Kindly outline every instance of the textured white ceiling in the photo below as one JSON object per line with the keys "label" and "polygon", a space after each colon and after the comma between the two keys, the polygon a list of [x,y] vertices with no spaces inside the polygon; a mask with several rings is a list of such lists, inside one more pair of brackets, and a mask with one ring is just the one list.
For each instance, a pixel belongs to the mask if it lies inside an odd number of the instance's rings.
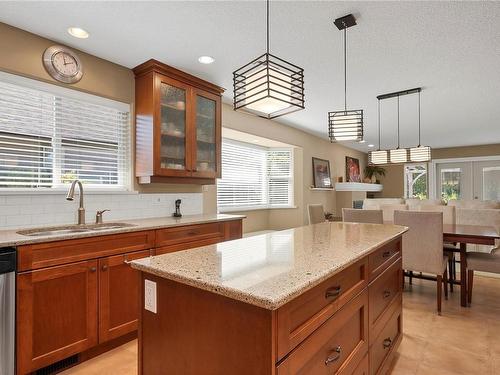
{"label": "textured white ceiling", "polygon": [[[353,12],[359,24],[348,32],[348,106],[353,109],[365,109],[365,144],[349,145],[367,152],[367,143],[377,143],[377,95],[403,89],[422,86],[422,142],[435,147],[500,143],[500,2],[353,2],[271,1],[271,53],[305,68],[306,110],[280,118],[282,122],[326,138],[327,111],[343,109],[342,34],[333,26],[333,19]],[[150,58],[154,58],[209,80],[226,88],[225,101],[232,102],[232,72],[265,51],[265,5],[264,1],[142,2],[41,2],[0,2],[0,21],[55,40],[128,67],[133,67]],[[401,145],[406,146],[416,145],[416,97],[406,97],[401,99]],[[396,107],[394,102],[382,102],[382,147],[394,146],[396,142]],[[71,37],[65,32],[68,26],[81,26],[90,32],[90,38],[81,41]],[[198,57],[205,54],[215,57],[216,61],[213,65],[202,65],[197,62]]]}

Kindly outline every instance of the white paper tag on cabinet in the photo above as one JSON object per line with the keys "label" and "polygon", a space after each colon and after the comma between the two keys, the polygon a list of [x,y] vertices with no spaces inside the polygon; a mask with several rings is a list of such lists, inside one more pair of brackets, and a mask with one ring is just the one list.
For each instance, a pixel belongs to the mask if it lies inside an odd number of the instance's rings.
{"label": "white paper tag on cabinet", "polygon": [[145,279],[144,288],[145,288],[144,295],[144,300],[145,306],[143,307],[147,310],[152,312],[156,314],[157,312],[157,299],[156,286],[157,286],[156,282],[155,282]]}

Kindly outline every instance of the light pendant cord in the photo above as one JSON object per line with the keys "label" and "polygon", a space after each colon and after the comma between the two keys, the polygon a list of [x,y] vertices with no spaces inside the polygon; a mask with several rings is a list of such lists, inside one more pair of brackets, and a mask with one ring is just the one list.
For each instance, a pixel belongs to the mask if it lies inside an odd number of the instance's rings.
{"label": "light pendant cord", "polygon": [[270,23],[269,18],[269,14],[270,2],[271,1],[267,0],[267,54],[269,54],[270,46],[269,37],[270,33],[269,31],[270,27],[269,26]]}
{"label": "light pendant cord", "polygon": [[421,145],[421,109],[420,105],[421,107],[420,97],[421,99],[420,92],[419,90],[418,95],[418,132],[419,136],[417,137],[419,138],[418,143],[418,147],[422,146]]}
{"label": "light pendant cord", "polygon": [[397,99],[397,129],[398,145],[397,147],[399,150],[400,146],[400,97],[398,94]]}
{"label": "light pendant cord", "polygon": [[378,151],[380,151],[381,147],[381,138],[380,121],[380,99],[378,99]]}
{"label": "light pendant cord", "polygon": [[347,52],[347,27],[344,22],[344,96],[345,108],[345,112],[347,112],[347,104],[346,100],[347,92],[346,86],[347,88],[347,75],[346,70],[347,62],[346,64],[347,56],[346,58]]}

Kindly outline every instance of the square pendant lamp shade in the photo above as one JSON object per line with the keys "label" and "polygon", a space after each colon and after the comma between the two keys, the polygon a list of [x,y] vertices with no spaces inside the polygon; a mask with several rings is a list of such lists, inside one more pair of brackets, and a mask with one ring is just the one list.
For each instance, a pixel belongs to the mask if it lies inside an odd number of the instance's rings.
{"label": "square pendant lamp shade", "polygon": [[356,19],[351,13],[334,21],[335,26],[341,31],[343,31],[344,47],[344,110],[328,112],[328,131],[330,142],[349,141],[359,141],[363,140],[363,110],[348,110],[347,107],[347,29],[352,26],[356,25]]}
{"label": "square pendant lamp shade", "polygon": [[363,139],[363,110],[349,110],[345,111],[328,112],[329,126],[329,138],[333,141],[359,141]]}
{"label": "square pendant lamp shade", "polygon": [[409,151],[410,157],[409,157],[411,162],[426,162],[431,160],[431,148],[428,146],[417,146],[419,147],[410,148]]}
{"label": "square pendant lamp shade", "polygon": [[408,162],[408,150],[404,148],[396,148],[398,149],[393,149],[389,150],[389,159],[390,163],[404,163]]}
{"label": "square pendant lamp shade", "polygon": [[304,103],[304,73],[303,69],[287,62],[269,53],[265,53],[239,69],[233,72],[234,98],[234,109],[247,112],[270,119],[303,109],[305,108]]}
{"label": "square pendant lamp shade", "polygon": [[266,5],[267,37],[266,35],[267,48],[265,53],[233,72],[233,109],[246,112],[270,119],[304,109],[304,70],[298,66],[288,62],[270,53],[269,12],[269,0],[267,0]]}
{"label": "square pendant lamp shade", "polygon": [[374,165],[381,165],[388,164],[389,160],[388,153],[388,151],[384,150],[379,150],[375,151],[370,151],[368,154],[368,160],[369,164]]}

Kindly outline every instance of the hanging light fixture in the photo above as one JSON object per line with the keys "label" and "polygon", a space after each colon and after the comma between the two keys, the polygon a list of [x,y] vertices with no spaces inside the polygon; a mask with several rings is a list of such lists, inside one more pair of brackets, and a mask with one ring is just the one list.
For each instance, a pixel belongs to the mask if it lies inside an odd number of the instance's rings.
{"label": "hanging light fixture", "polygon": [[410,155],[410,161],[415,162],[426,162],[431,160],[431,148],[428,146],[422,146],[421,143],[421,100],[420,95],[421,91],[419,91],[418,94],[418,146],[410,149],[409,151]]}
{"label": "hanging light fixture", "polygon": [[381,141],[380,118],[380,99],[378,99],[378,149],[375,151],[370,151],[368,154],[368,160],[369,164],[376,165],[380,165],[387,164],[388,162],[388,152],[385,150],[381,150]]}
{"label": "hanging light fixture", "polygon": [[270,119],[304,109],[304,73],[303,69],[269,53],[269,0],[267,0],[267,48],[265,53],[233,72],[233,83],[234,93],[233,110],[240,110]]}
{"label": "hanging light fixture", "polygon": [[355,18],[352,14],[336,19],[334,22],[338,29],[344,31],[344,111],[334,111],[328,113],[328,119],[329,137],[331,142],[344,141],[361,141],[363,138],[363,110],[347,110],[347,72],[346,74],[347,66],[347,29],[357,24]]}
{"label": "hanging light fixture", "polygon": [[[412,162],[426,162],[431,160],[431,148],[428,146],[421,146],[421,113],[420,98],[421,88],[413,88],[415,89],[406,90],[377,96],[378,102],[378,115],[379,137],[379,147],[377,151],[372,151],[368,153],[369,164],[394,164]],[[408,95],[418,93],[418,146],[410,148],[400,148],[400,111],[399,109],[400,96]],[[388,150],[380,150],[380,101],[384,99],[392,98],[397,96],[397,137],[398,143],[397,148]]]}

